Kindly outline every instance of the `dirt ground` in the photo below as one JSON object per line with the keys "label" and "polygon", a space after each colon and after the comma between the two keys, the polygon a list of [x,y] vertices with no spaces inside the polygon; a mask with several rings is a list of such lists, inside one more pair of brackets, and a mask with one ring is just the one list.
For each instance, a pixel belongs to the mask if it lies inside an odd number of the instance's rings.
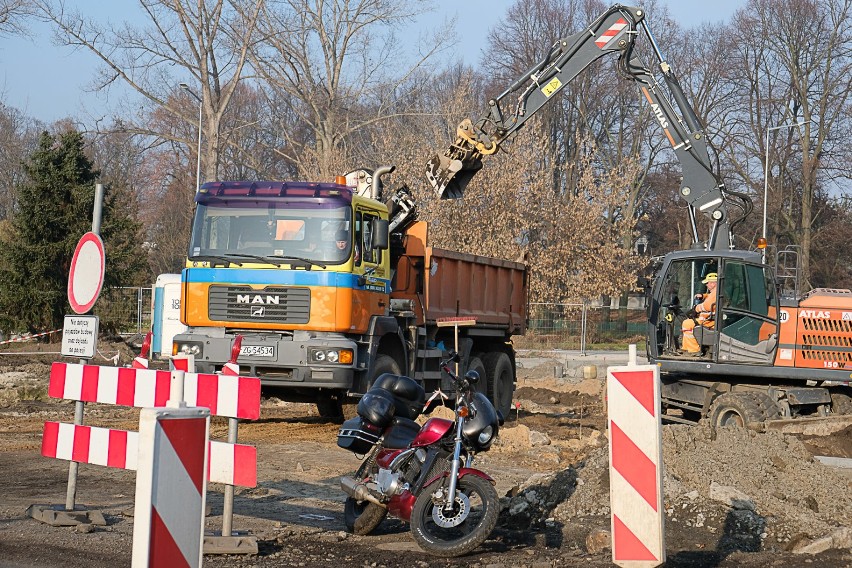
{"label": "dirt ground", "polygon": [[[466,557],[447,560],[428,556],[416,547],[405,523],[387,518],[374,535],[359,537],[343,532],[343,497],[337,478],[357,468],[359,459],[336,446],[337,425],[321,420],[311,406],[264,399],[259,421],[240,423],[238,441],[258,446],[258,487],[235,490],[233,530],[257,538],[259,555],[204,555],[206,566],[330,566],[502,567],[611,566],[611,551],[607,548],[609,524],[609,482],[602,370],[595,379],[584,379],[581,370],[553,379],[553,362],[537,359],[520,370],[515,408],[491,451],[477,457],[476,466],[494,477],[504,505],[499,526],[483,546]],[[852,458],[852,428],[817,437],[674,425],[664,427],[665,498],[667,567],[852,566],[852,477],[815,459],[814,455]],[[76,504],[103,512],[107,526],[51,527],[30,518],[25,512],[31,504],[65,504],[69,463],[40,456],[41,431],[45,420],[73,421],[74,403],[47,398],[49,366],[59,355],[13,355],[9,352],[58,351],[58,346],[23,344],[0,347],[0,529],[0,567],[72,567],[101,568],[130,565],[135,479],[134,472],[80,464]],[[84,424],[135,430],[138,410],[87,404]],[[209,486],[207,532],[218,534],[222,529],[223,486]],[[133,351],[123,344],[106,345],[96,364],[129,364]],[[213,418],[211,438],[224,439],[228,430],[224,420]]]}

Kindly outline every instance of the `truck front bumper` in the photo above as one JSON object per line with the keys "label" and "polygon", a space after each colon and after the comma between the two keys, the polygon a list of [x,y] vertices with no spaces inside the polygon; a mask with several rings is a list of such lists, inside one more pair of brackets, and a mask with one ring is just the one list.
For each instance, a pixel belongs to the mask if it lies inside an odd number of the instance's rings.
{"label": "truck front bumper", "polygon": [[[271,333],[245,333],[239,334],[243,336],[241,354],[237,359],[241,375],[259,377],[263,386],[330,389],[351,389],[358,364],[358,345],[341,334],[295,333],[291,336]],[[215,373],[229,360],[236,333],[212,332],[199,328],[191,328],[184,333],[175,336],[174,340],[178,353],[192,353],[195,357],[196,371],[204,373]],[[339,353],[347,350],[352,353],[352,363],[330,363],[328,353]]]}

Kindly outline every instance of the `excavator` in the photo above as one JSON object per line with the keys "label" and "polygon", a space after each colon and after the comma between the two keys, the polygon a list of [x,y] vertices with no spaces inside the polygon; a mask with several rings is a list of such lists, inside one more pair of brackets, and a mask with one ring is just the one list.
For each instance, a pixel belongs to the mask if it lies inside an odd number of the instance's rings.
{"label": "excavator", "polygon": [[[783,419],[820,419],[831,414],[852,415],[852,290],[816,289],[802,295],[798,292],[795,251],[784,251],[782,276],[763,261],[765,252],[734,249],[734,230],[754,208],[748,195],[728,189],[712,166],[707,135],[649,27],[644,9],[614,4],[582,31],[556,41],[544,57],[488,103],[486,112],[475,122],[467,118],[457,126],[456,137],[447,150],[427,161],[426,178],[441,199],[461,199],[469,182],[482,167],[484,158],[495,154],[550,100],[594,62],[612,53],[623,77],[636,82],[681,165],[683,174],[679,194],[687,202],[693,242],[689,250],[671,252],[658,260],[646,291],[648,296],[646,357],[661,368],[662,397],[666,421],[688,423],[708,420],[714,426],[763,424]],[[715,302],[691,331],[696,349],[686,351],[684,320],[699,318],[692,304],[710,281],[716,281]],[[649,68],[633,50],[641,33],[648,40],[656,65]],[[710,231],[703,240],[699,234],[698,215],[705,216]],[[766,247],[763,238],[757,247]]]}

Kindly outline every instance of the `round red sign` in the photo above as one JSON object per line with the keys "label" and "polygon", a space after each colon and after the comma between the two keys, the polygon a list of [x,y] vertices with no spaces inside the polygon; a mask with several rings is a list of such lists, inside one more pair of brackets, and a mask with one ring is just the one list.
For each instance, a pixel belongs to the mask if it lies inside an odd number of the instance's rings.
{"label": "round red sign", "polygon": [[78,314],[85,314],[93,307],[102,289],[105,267],[105,258],[104,247],[100,236],[92,232],[88,232],[80,239],[75,250],[69,274],[67,293],[70,305],[74,312]]}

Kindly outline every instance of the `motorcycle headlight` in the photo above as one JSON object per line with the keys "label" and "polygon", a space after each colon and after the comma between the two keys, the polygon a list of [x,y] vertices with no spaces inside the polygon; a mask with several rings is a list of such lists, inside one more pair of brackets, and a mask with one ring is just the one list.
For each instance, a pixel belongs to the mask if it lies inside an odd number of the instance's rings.
{"label": "motorcycle headlight", "polygon": [[479,444],[484,445],[488,443],[491,439],[493,437],[494,431],[493,427],[491,425],[487,425],[479,434],[478,439]]}

